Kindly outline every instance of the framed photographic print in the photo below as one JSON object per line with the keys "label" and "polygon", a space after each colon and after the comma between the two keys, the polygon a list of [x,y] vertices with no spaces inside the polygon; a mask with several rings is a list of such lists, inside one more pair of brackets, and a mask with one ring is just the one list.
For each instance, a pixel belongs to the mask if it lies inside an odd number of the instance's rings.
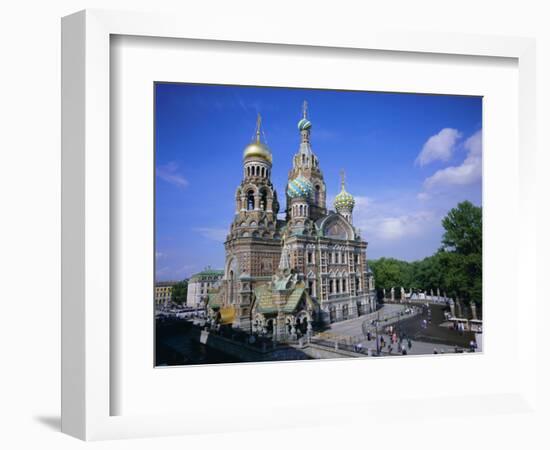
{"label": "framed photographic print", "polygon": [[87,11],[63,18],[63,250],[62,427],[64,432],[89,440],[233,430],[238,431],[317,424],[360,423],[397,409],[405,416],[419,414],[416,400],[426,406],[421,414],[448,417],[508,410],[524,414],[536,396],[536,361],[530,348],[528,311],[537,297],[523,290],[520,310],[518,286],[529,277],[528,265],[517,263],[533,254],[535,246],[529,171],[533,164],[534,44],[530,39],[403,33],[373,30],[356,34],[350,30],[328,37],[320,27],[284,32],[273,24],[258,30],[220,22],[207,30],[194,19],[151,14]]}
{"label": "framed photographic print", "polygon": [[411,355],[481,351],[482,321],[482,97],[476,97],[240,86],[163,83],[155,83],[155,269],[156,365],[175,365]]}

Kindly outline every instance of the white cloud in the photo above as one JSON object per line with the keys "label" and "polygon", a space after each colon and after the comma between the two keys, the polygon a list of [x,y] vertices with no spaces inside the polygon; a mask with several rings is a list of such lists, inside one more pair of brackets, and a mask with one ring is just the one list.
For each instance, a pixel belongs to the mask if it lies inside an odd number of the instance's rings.
{"label": "white cloud", "polygon": [[366,196],[355,196],[354,199],[355,199],[355,203],[357,208],[368,208],[371,204],[373,200],[370,198]]}
{"label": "white cloud", "polygon": [[450,128],[444,128],[437,134],[432,136],[427,140],[415,161],[416,164],[422,167],[434,161],[448,161],[456,148],[456,144],[461,135],[461,134],[458,130]]}
{"label": "white cloud", "polygon": [[430,233],[434,226],[437,226],[437,217],[433,212],[424,210],[415,210],[408,200],[399,198],[389,202],[380,202],[368,197],[356,197],[356,205],[354,211],[354,225],[361,230],[364,235],[368,240],[383,241],[395,241],[420,235],[424,233]]}
{"label": "white cloud", "polygon": [[159,166],[156,170],[156,175],[161,179],[175,186],[180,188],[184,188],[189,185],[188,180],[180,174],[178,172],[178,166],[175,162],[171,162],[165,165]]}
{"label": "white cloud", "polygon": [[222,243],[225,242],[228,232],[229,231],[225,228],[198,227],[200,228],[194,228],[193,230],[199,233],[204,237],[211,240]]}
{"label": "white cloud", "polygon": [[424,185],[425,189],[432,189],[437,186],[462,186],[471,184],[481,179],[482,171],[482,136],[480,130],[466,140],[464,146],[468,152],[466,159],[459,166],[450,166],[444,169],[439,170],[425,180]]}
{"label": "white cloud", "polygon": [[422,234],[433,222],[434,217],[432,213],[425,211],[421,211],[392,217],[374,217],[370,222],[371,235],[378,239],[389,241],[400,240],[400,239],[413,237]]}
{"label": "white cloud", "polygon": [[469,155],[481,156],[482,152],[482,134],[481,130],[479,130],[471,136],[465,141],[464,146],[469,152]]}

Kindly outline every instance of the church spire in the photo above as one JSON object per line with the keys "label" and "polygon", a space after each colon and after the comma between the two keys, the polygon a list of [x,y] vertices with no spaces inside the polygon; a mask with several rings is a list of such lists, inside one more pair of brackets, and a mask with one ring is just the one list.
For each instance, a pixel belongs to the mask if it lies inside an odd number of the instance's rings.
{"label": "church spire", "polygon": [[341,190],[344,191],[345,191],[345,173],[344,169],[341,169],[340,173],[341,179]]}
{"label": "church spire", "polygon": [[255,139],[258,144],[261,140],[261,129],[262,119],[260,113],[257,114],[256,126]]}
{"label": "church spire", "polygon": [[311,151],[309,145],[310,135],[310,131],[312,126],[311,122],[307,119],[308,107],[308,103],[304,100],[302,107],[302,117],[298,124],[298,128],[300,131],[301,137],[301,141],[303,149],[310,153]]}

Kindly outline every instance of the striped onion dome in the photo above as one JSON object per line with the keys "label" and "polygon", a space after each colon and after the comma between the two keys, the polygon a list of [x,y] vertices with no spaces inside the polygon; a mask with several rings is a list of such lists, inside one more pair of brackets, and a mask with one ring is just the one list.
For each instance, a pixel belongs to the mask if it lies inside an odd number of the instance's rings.
{"label": "striped onion dome", "polygon": [[341,192],[335,197],[334,206],[337,212],[344,211],[350,211],[354,209],[355,203],[354,197],[346,191],[344,186],[342,186]]}
{"label": "striped onion dome", "polygon": [[301,175],[296,178],[288,183],[287,193],[290,198],[304,198],[309,197],[312,193],[314,188],[311,182],[302,176]]}
{"label": "striped onion dome", "polygon": [[310,121],[306,118],[304,116],[298,123],[298,128],[301,132],[303,130],[308,130],[310,129],[312,125]]}

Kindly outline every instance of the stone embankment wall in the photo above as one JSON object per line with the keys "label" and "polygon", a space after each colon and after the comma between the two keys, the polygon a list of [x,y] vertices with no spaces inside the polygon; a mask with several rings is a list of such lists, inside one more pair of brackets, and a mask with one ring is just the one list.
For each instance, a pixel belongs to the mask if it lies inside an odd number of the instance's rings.
{"label": "stone embankment wall", "polygon": [[246,362],[298,360],[315,359],[344,358],[365,356],[359,354],[340,349],[336,349],[312,343],[305,343],[302,345],[280,345],[275,348],[264,350],[214,334],[203,330],[198,333],[193,333],[193,338],[198,340],[201,343],[219,351],[235,357]]}

